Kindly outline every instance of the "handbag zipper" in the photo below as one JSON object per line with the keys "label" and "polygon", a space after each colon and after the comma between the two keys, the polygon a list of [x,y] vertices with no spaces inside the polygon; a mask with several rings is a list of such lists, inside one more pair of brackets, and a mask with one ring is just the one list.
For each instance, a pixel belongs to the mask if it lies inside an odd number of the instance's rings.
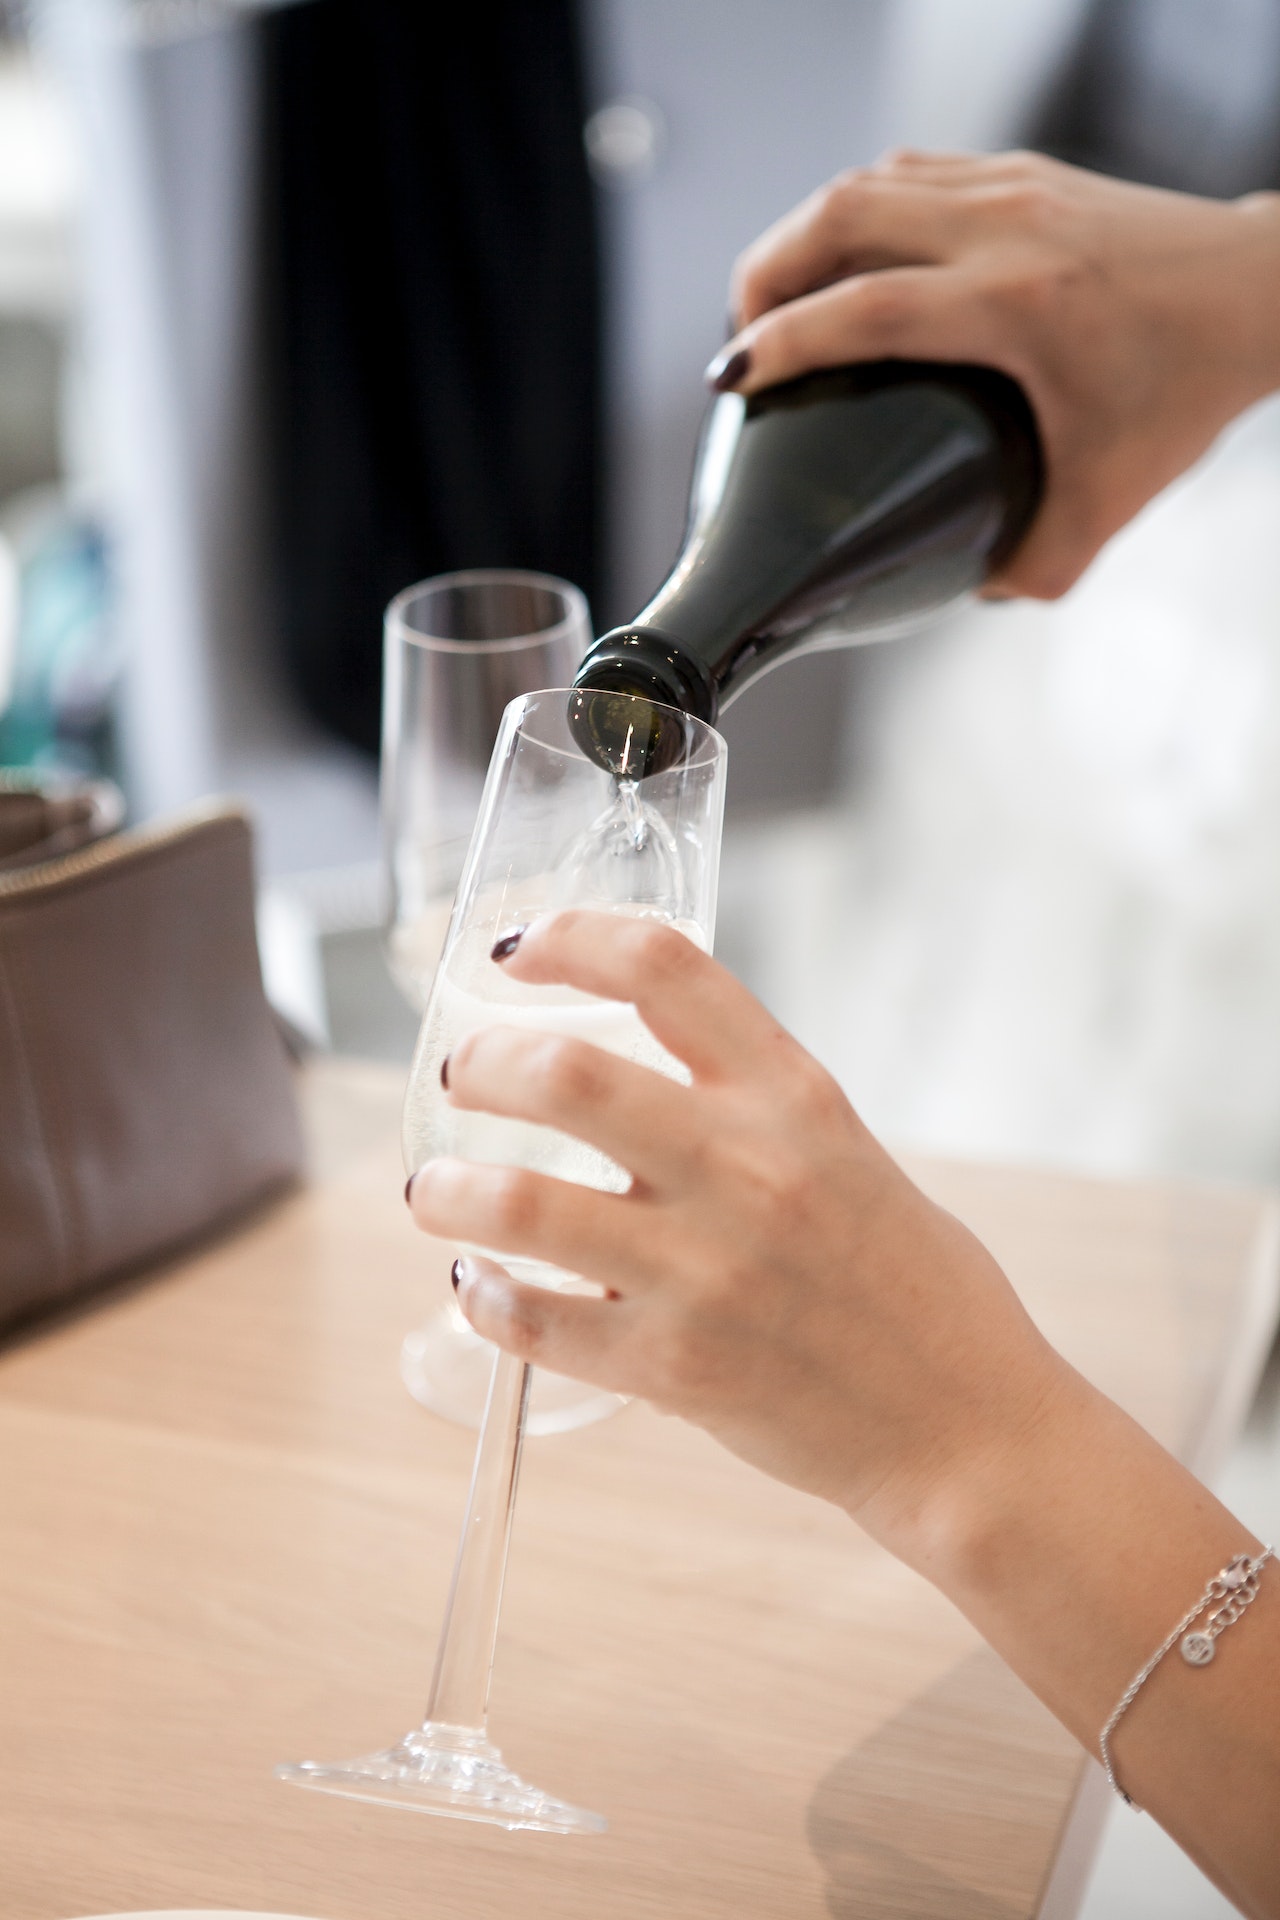
{"label": "handbag zipper", "polygon": [[232,801],[215,801],[191,808],[160,827],[145,826],[109,835],[89,846],[32,867],[0,875],[0,900],[45,891],[85,874],[127,859],[130,855],[166,846],[185,837],[195,828],[222,820],[238,820],[251,827],[250,818],[243,807]]}

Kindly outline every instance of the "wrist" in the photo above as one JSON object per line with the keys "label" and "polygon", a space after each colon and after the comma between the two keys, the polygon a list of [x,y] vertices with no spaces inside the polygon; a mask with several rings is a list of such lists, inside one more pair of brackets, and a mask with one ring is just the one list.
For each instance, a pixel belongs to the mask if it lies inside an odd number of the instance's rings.
{"label": "wrist", "polygon": [[1280,328],[1276,317],[1280,310],[1280,192],[1255,192],[1232,204],[1226,211],[1238,222],[1244,270],[1239,278],[1239,350],[1245,384],[1251,402],[1280,389]]}
{"label": "wrist", "polygon": [[982,1343],[981,1359],[972,1351],[957,1362],[953,1393],[937,1394],[912,1424],[912,1442],[872,1491],[841,1502],[861,1527],[952,1598],[987,1577],[993,1548],[1019,1529],[1023,1508],[1033,1507],[1080,1418],[1079,1396],[1099,1397],[1025,1318]]}
{"label": "wrist", "polygon": [[911,1564],[948,1596],[1085,1745],[1091,1746],[1126,1685],[1211,1573],[1237,1553],[1257,1548],[1252,1535],[1131,1417],[1055,1355],[1056,1366],[1020,1436],[973,1453],[964,1470],[941,1485],[917,1534]]}
{"label": "wrist", "polygon": [[1063,1459],[1075,1458],[1103,1398],[1047,1345],[1031,1377],[1025,1380],[1017,1400],[1002,1406],[1000,1419],[975,1432],[949,1472],[938,1477],[914,1515],[909,1552],[902,1556],[965,1609],[999,1587],[1006,1575],[1010,1555],[1025,1538],[1061,1475]]}

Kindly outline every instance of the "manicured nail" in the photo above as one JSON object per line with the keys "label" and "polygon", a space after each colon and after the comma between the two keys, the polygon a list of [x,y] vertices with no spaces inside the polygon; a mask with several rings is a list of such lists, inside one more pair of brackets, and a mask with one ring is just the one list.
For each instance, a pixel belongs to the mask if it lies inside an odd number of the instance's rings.
{"label": "manicured nail", "polygon": [[749,349],[742,347],[731,353],[725,351],[715,357],[705,371],[704,378],[708,386],[715,392],[725,392],[734,389],[745,377],[750,369],[751,357]]}
{"label": "manicured nail", "polygon": [[441,1063],[440,1072],[440,1082],[443,1088],[447,1090],[449,1085],[449,1072],[448,1074],[450,1056],[446,1055]]}
{"label": "manicured nail", "polygon": [[462,1261],[456,1257],[452,1264],[450,1276],[452,1285],[456,1293],[458,1289],[462,1275]]}
{"label": "manicured nail", "polygon": [[498,939],[491,949],[491,960],[498,963],[504,962],[514,954],[526,930],[526,926],[520,926]]}
{"label": "manicured nail", "polygon": [[411,1205],[411,1192],[416,1176],[416,1172],[410,1175],[405,1183],[404,1196],[406,1205]]}

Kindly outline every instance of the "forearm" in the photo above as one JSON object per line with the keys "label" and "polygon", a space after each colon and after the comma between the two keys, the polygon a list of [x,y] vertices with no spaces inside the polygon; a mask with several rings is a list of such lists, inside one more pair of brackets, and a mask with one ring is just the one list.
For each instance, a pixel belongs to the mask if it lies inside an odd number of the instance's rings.
{"label": "forearm", "polygon": [[[954,1600],[1021,1677],[1096,1756],[1099,1732],[1131,1680],[1216,1573],[1240,1552],[1260,1552],[1260,1543],[1211,1494],[1116,1406],[1064,1366],[1036,1433],[1012,1458],[992,1461],[955,1485],[922,1522],[909,1557]],[[1140,1691],[1112,1737],[1112,1759],[1123,1788],[1159,1821],[1246,1913],[1280,1915],[1280,1747],[1280,1566],[1267,1564],[1256,1603],[1216,1641],[1212,1665],[1192,1669],[1173,1647]]]}

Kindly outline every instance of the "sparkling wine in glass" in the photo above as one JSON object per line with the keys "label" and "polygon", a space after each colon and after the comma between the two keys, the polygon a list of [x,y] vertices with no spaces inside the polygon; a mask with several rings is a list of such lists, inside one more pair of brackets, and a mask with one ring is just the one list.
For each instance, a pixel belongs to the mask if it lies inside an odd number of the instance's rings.
{"label": "sparkling wine in glass", "polygon": [[[614,731],[622,696],[560,689],[515,699],[504,716],[470,850],[416,1050],[405,1107],[405,1158],[411,1172],[439,1153],[519,1166],[608,1191],[626,1192],[630,1175],[600,1152],[553,1129],[453,1107],[440,1084],[440,1062],[464,1034],[492,1025],[569,1034],[677,1078],[686,1072],[649,1034],[635,1008],[559,986],[531,987],[513,980],[489,956],[498,937],[543,912],[576,906],[662,921],[710,949],[713,937],[726,755],[722,737],[689,715],[636,698],[611,765],[586,756],[577,743],[605,699]],[[276,1770],[287,1781],[335,1793],[497,1824],[565,1832],[601,1831],[603,1819],[521,1779],[487,1738],[488,1699],[532,1369],[501,1350],[496,1356],[425,1721],[390,1749],[341,1763],[305,1762]],[[528,1282],[557,1287],[590,1286],[576,1275],[502,1254],[502,1263]]]}

